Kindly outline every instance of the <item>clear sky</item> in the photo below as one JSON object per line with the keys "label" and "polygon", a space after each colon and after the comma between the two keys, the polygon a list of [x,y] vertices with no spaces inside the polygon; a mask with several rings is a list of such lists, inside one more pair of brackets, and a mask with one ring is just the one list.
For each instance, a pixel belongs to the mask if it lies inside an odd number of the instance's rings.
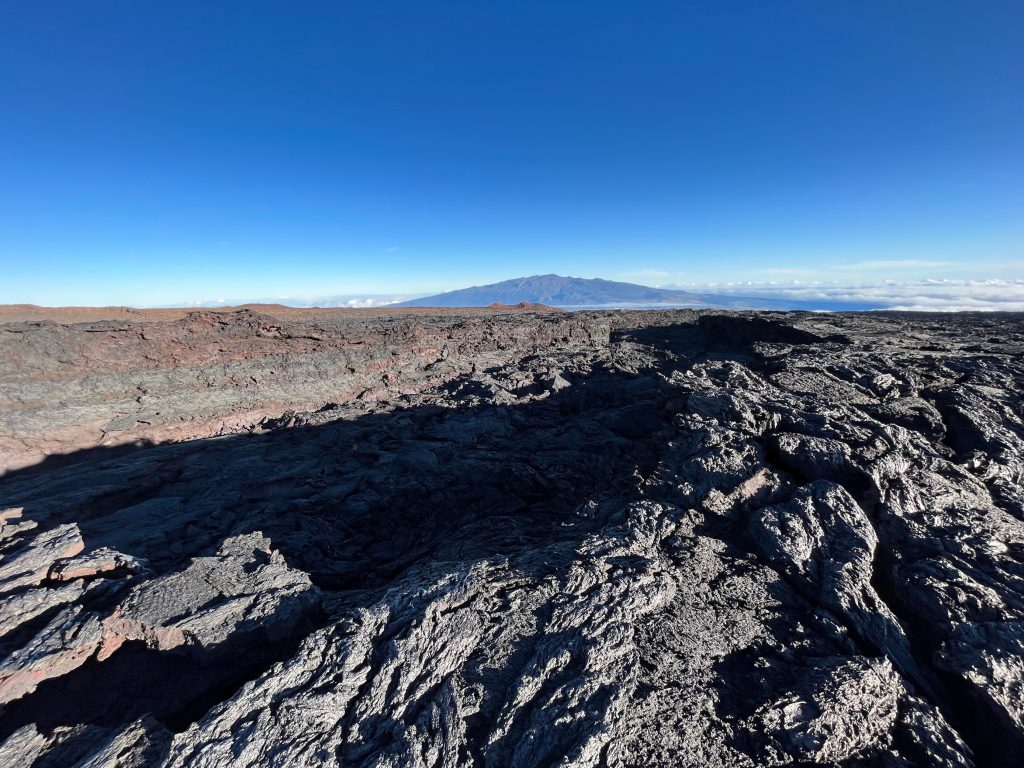
{"label": "clear sky", "polygon": [[1024,3],[943,1],[592,2],[164,2],[36,0],[0,3],[0,302],[165,304],[198,299],[370,293],[426,293],[540,272],[658,284],[785,280],[863,281],[1024,277]]}

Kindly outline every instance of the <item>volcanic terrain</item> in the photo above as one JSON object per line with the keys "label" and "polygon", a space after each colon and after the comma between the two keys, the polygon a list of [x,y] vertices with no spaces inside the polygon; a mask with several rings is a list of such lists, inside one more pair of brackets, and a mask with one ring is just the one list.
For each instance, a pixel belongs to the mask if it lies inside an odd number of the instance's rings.
{"label": "volcanic terrain", "polygon": [[1019,764],[1024,750],[1024,317],[1017,315],[787,314],[690,311],[565,313],[532,306],[461,310],[301,310],[264,306],[220,311],[4,308],[0,323],[0,766],[990,766]]}

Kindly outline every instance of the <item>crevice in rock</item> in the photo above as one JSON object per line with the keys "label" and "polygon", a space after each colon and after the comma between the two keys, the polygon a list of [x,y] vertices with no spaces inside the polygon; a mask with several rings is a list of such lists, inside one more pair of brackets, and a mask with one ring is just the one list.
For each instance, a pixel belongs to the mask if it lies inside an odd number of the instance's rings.
{"label": "crevice in rock", "polygon": [[1024,742],[1012,724],[1002,722],[991,713],[991,707],[978,696],[976,692],[961,679],[936,667],[933,660],[938,647],[928,639],[935,636],[934,629],[916,617],[900,600],[892,575],[891,559],[884,550],[882,536],[877,551],[872,583],[879,595],[901,622],[910,641],[912,652],[922,670],[927,672],[937,696],[922,694],[934,704],[973,751],[978,768],[999,768],[1016,763],[1020,755],[1024,753]]}
{"label": "crevice in rock", "polygon": [[23,725],[34,722],[43,733],[58,727],[83,723],[109,727],[121,726],[149,712],[173,732],[180,732],[199,719],[213,706],[230,698],[246,683],[260,676],[275,664],[293,656],[303,638],[325,622],[325,616],[314,616],[300,622],[287,636],[253,645],[230,642],[213,653],[186,649],[182,651],[157,651],[137,641],[125,642],[110,658],[100,661],[94,656],[79,668],[63,676],[42,682],[32,693],[7,704],[0,727],[0,741]]}
{"label": "crevice in rock", "polygon": [[[909,641],[911,654],[925,680],[923,686],[910,679],[917,693],[934,705],[957,731],[974,753],[979,768],[1008,765],[1016,755],[1024,754],[1024,744],[1012,724],[1002,724],[987,716],[988,706],[961,680],[937,668],[932,660],[938,647],[927,639],[936,633],[903,606],[893,579],[892,545],[881,522],[882,510],[881,494],[872,483],[856,482],[852,486],[839,480],[838,484],[843,486],[854,498],[864,511],[878,538],[873,555],[871,584],[879,598],[899,621]],[[799,486],[817,479],[803,474],[789,463],[781,461],[770,440],[766,440],[762,446],[768,464],[784,475],[789,474]],[[833,613],[868,655],[884,655],[885,651],[860,634],[846,616]],[[815,602],[814,597],[806,594],[783,573],[773,569],[794,590]]]}

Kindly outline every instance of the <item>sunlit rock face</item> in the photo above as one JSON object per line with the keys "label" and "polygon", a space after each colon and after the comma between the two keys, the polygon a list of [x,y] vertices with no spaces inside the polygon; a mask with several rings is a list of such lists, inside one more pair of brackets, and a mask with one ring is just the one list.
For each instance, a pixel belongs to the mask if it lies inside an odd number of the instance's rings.
{"label": "sunlit rock face", "polygon": [[[0,488],[0,765],[51,766],[763,766],[953,766],[1017,764],[1024,745],[1024,318],[1011,315],[797,315],[684,312],[548,313],[526,310],[465,314],[201,314],[185,319],[120,321],[118,326],[0,325],[4,421],[23,430],[4,439],[33,461],[10,462]],[[123,420],[125,439],[89,432],[92,417]],[[133,407],[124,393],[135,378],[147,389]],[[46,458],[46,435],[72,435]]]}

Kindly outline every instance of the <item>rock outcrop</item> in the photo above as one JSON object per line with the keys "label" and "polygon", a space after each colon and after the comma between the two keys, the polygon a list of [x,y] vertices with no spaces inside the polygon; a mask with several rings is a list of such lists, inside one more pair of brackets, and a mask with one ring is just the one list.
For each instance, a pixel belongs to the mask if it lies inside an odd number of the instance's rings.
{"label": "rock outcrop", "polygon": [[47,456],[91,447],[182,440],[247,431],[289,409],[311,410],[357,398],[374,401],[438,385],[477,366],[501,364],[541,349],[606,343],[608,322],[588,320],[540,306],[424,315],[418,310],[374,315],[346,311],[290,310],[279,318],[248,309],[231,312],[197,310],[167,321],[117,319],[65,324],[46,319],[0,324],[0,472],[36,463]]}
{"label": "rock outcrop", "polygon": [[[373,396],[335,396],[368,372],[323,374],[309,408],[256,386],[278,409],[245,429],[215,438],[89,449],[9,472],[0,481],[0,748],[0,764],[108,766],[674,766],[678,765],[989,766],[1014,764],[1024,752],[1024,476],[1024,318],[1010,315],[769,315],[683,312],[533,315],[380,322],[404,328],[395,366],[376,367]],[[286,348],[282,380],[298,383],[322,349],[283,321],[242,315],[215,332],[219,338]],[[56,393],[70,380],[55,356],[52,338],[37,353]],[[110,340],[107,356],[131,368],[141,342]],[[236,408],[232,391],[196,401],[196,409]],[[149,401],[154,409],[176,414],[182,403],[172,393]],[[104,408],[96,391],[81,394],[83,409]],[[180,335],[183,320],[144,333]],[[8,421],[28,418],[27,396]]]}

